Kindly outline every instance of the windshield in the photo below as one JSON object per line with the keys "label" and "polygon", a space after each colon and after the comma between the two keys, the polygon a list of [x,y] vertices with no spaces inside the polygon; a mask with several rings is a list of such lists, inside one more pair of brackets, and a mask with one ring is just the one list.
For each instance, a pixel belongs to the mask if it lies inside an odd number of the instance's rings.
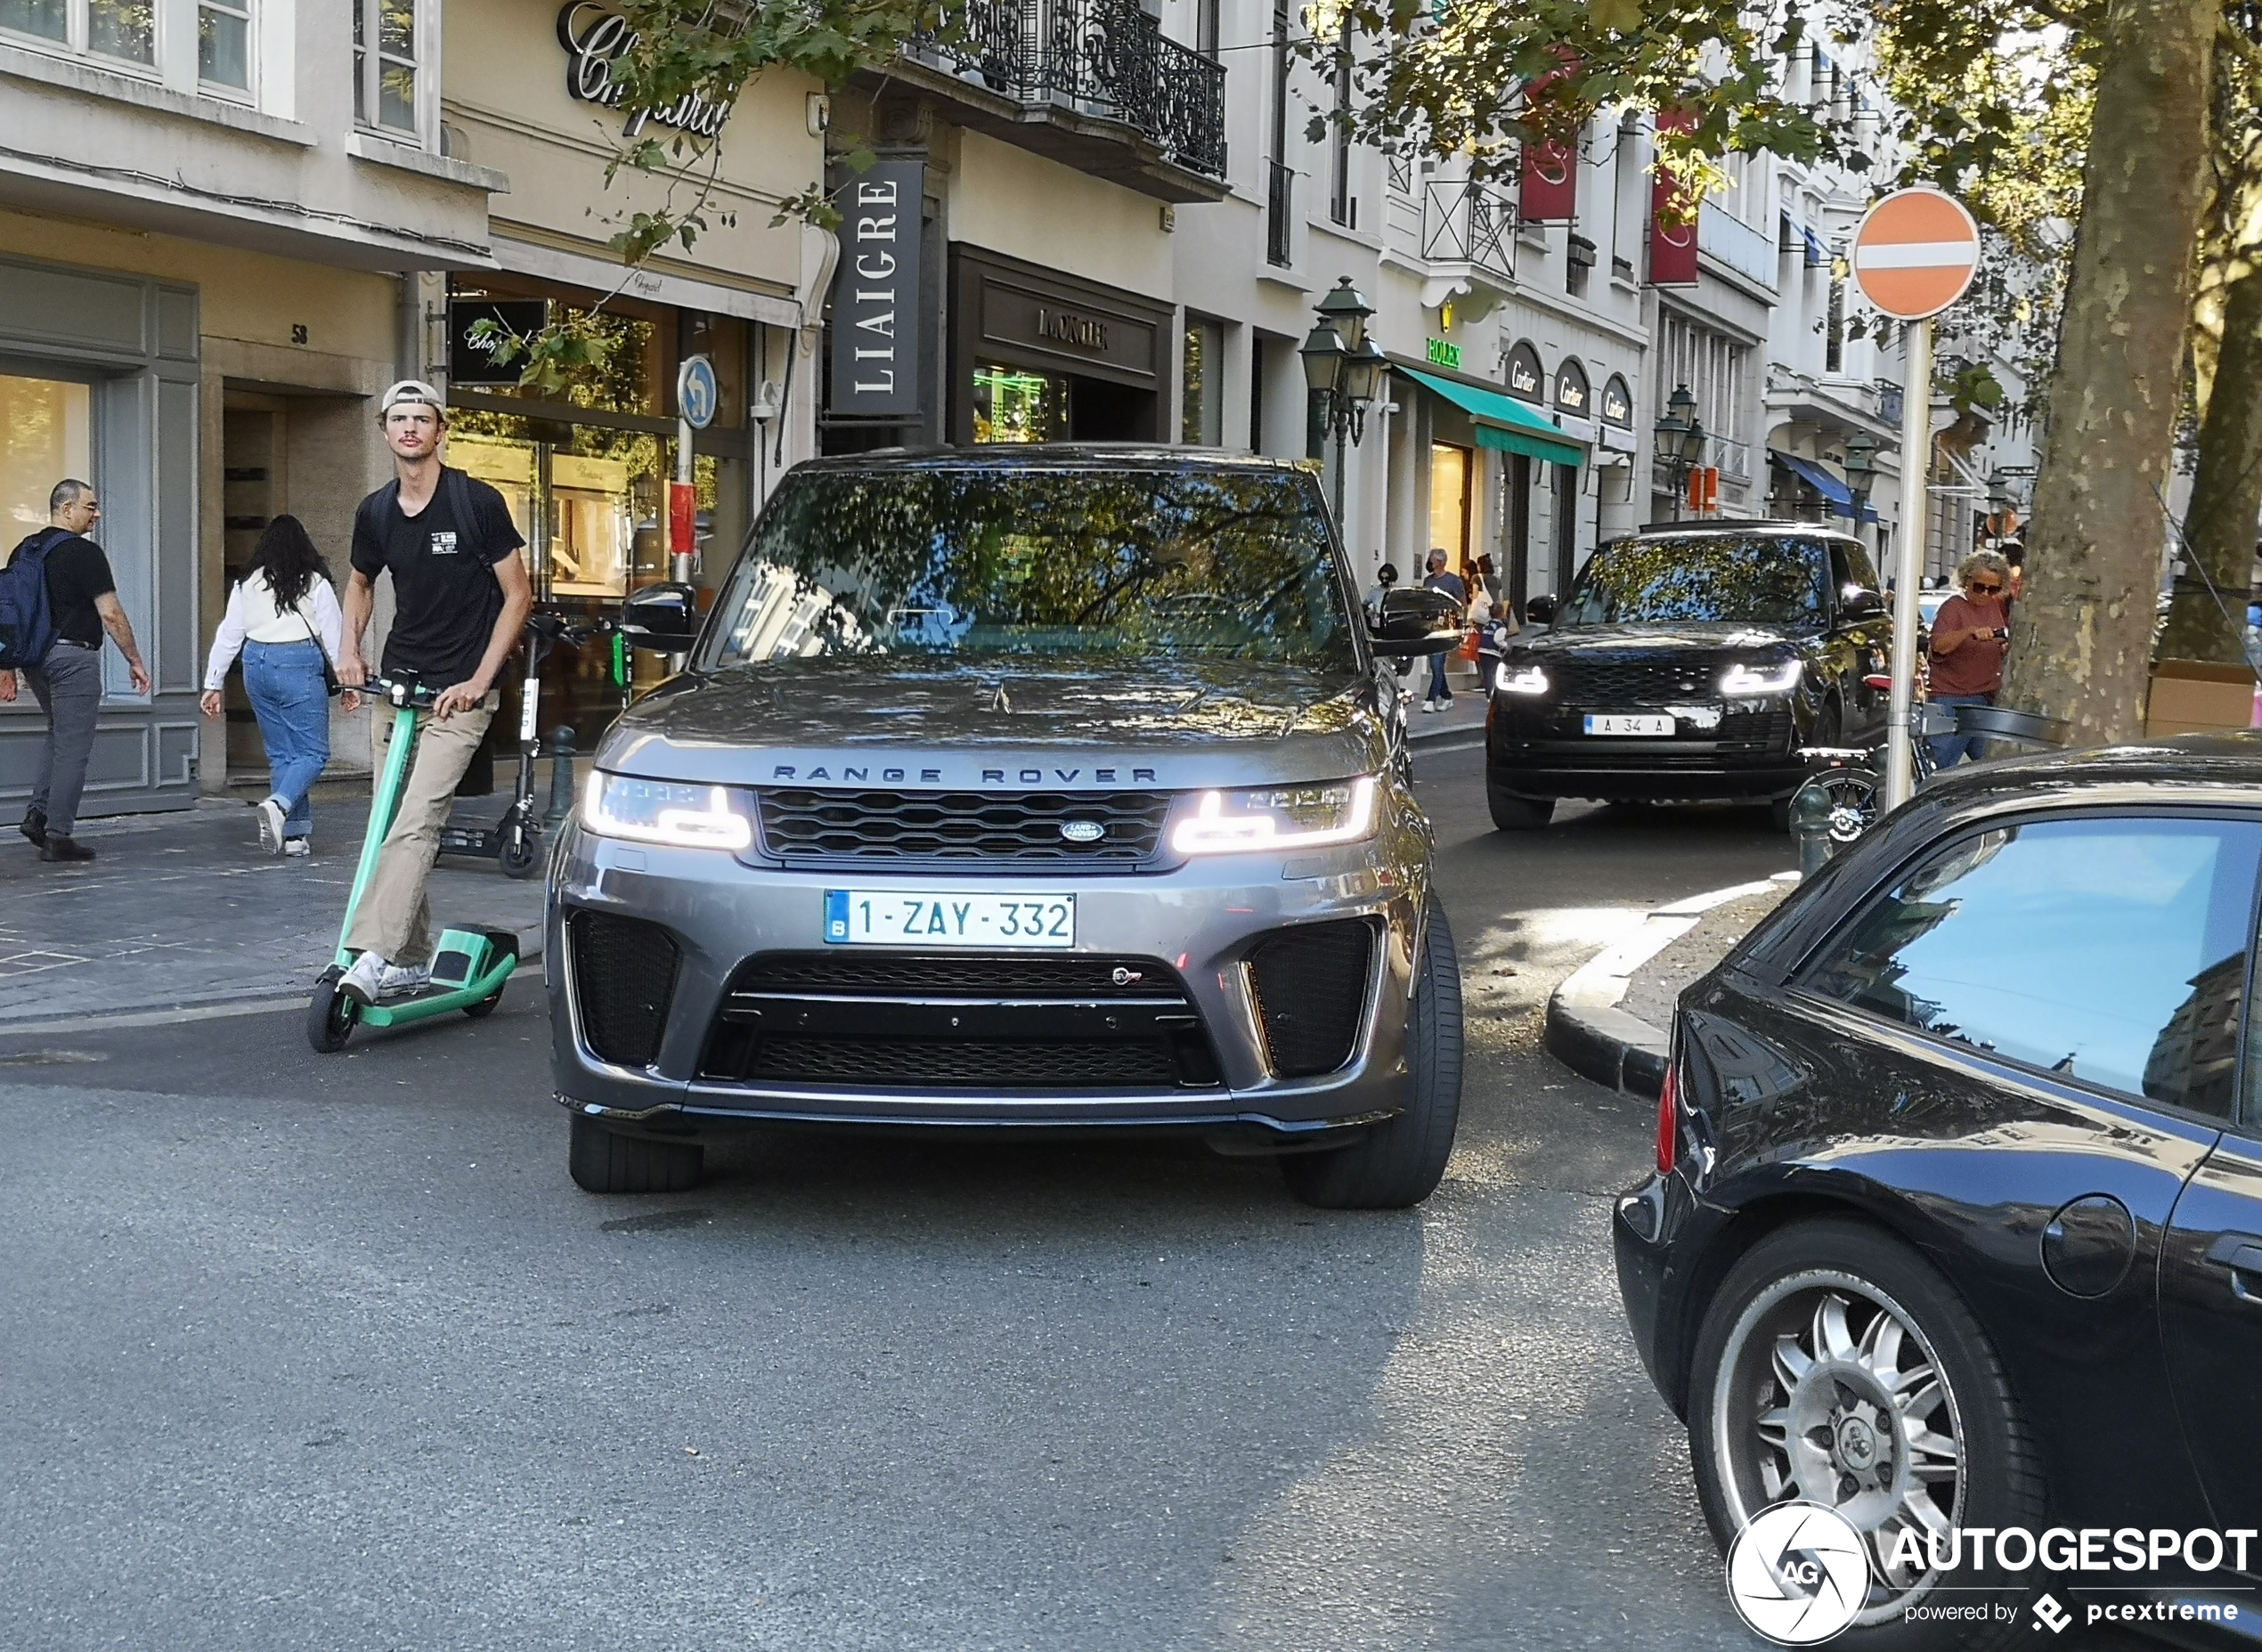
{"label": "windshield", "polygon": [[807,475],[787,481],[765,511],[728,583],[697,663],[703,669],[852,653],[978,659],[1041,656],[1208,657],[1351,668],[1355,661],[1350,623],[1316,489],[1297,473],[948,468]]}
{"label": "windshield", "polygon": [[1599,550],[1582,571],[1558,611],[1558,627],[1654,622],[1728,622],[1816,627],[1824,622],[1828,559],[1822,542],[1772,537],[1745,540],[1709,534],[1619,541]]}

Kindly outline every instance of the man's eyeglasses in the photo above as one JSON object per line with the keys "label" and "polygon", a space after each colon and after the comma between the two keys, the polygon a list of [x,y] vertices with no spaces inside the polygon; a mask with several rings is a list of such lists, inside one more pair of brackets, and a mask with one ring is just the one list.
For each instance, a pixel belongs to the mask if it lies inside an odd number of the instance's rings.
{"label": "man's eyeglasses", "polygon": [[1974,581],[1968,584],[1967,589],[1975,594],[1985,595],[1998,594],[2004,587],[1998,582],[1981,582]]}

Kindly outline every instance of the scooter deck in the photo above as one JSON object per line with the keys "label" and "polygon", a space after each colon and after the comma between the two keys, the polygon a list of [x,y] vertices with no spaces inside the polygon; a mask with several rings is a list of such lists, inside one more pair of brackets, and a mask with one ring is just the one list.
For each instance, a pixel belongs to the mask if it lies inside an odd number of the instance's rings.
{"label": "scooter deck", "polygon": [[514,974],[519,961],[515,954],[503,957],[484,973],[461,987],[389,1004],[382,1004],[360,1009],[355,1018],[363,1025],[380,1028],[403,1024],[460,1009],[492,997]]}

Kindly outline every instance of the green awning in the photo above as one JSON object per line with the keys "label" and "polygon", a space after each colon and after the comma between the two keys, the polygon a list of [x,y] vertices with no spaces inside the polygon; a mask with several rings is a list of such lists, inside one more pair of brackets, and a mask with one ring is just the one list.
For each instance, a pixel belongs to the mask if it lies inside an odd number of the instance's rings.
{"label": "green awning", "polygon": [[1575,467],[1584,462],[1584,451],[1543,415],[1515,397],[1407,368],[1396,369],[1469,413],[1475,426],[1476,440],[1480,446],[1516,452],[1554,463]]}

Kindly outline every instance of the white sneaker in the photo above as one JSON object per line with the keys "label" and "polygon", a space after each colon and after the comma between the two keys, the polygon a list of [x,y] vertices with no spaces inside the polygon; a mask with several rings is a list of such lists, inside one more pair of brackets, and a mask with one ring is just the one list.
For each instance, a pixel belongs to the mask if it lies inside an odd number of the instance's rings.
{"label": "white sneaker", "polygon": [[365,951],[356,958],[338,981],[338,991],[365,1007],[374,1005],[381,996],[383,980],[388,966],[384,959],[374,952]]}
{"label": "white sneaker", "polygon": [[271,795],[256,806],[262,847],[267,853],[279,855],[283,852],[285,812],[277,799]]}
{"label": "white sneaker", "polygon": [[428,962],[421,965],[411,966],[386,964],[383,968],[379,989],[381,996],[390,997],[408,995],[423,990],[430,984],[432,968]]}
{"label": "white sneaker", "polygon": [[1432,700],[1424,700],[1420,710],[1425,713],[1435,713],[1439,708],[1437,703]]}
{"label": "white sneaker", "polygon": [[295,837],[285,840],[282,851],[286,857],[305,857],[311,854],[310,839],[304,837]]}

